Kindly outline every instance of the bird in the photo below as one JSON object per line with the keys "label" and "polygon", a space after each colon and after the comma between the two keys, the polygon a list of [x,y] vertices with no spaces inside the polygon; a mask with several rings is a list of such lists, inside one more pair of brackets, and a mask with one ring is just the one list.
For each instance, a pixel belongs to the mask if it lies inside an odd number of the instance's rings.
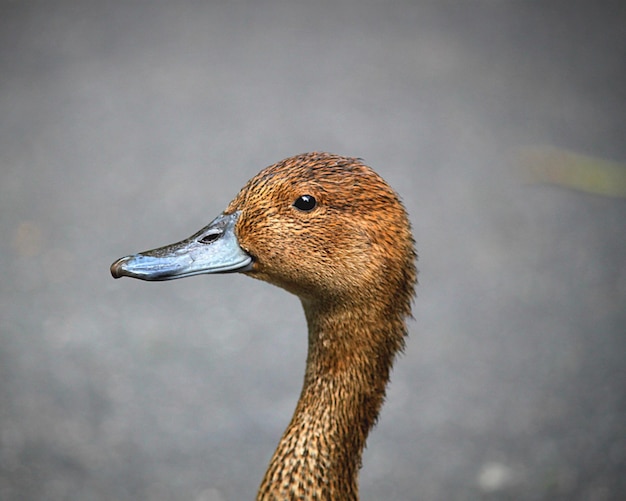
{"label": "bird", "polygon": [[202,274],[238,272],[280,287],[298,296],[303,308],[308,330],[308,347],[303,385],[292,419],[280,439],[258,490],[257,500],[359,500],[358,474],[367,437],[378,418],[395,358],[404,349],[417,281],[417,251],[407,211],[396,192],[361,159],[322,152],[312,152],[289,157],[262,170],[248,181],[223,212],[208,225],[187,239],[180,242],[118,259],[111,266],[112,276],[161,281]]}

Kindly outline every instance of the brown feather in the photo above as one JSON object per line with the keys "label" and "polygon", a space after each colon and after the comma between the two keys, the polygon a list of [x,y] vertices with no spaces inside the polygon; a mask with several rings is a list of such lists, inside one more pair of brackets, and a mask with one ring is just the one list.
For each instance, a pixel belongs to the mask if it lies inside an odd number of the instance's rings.
{"label": "brown feather", "polygon": [[[235,228],[239,243],[254,259],[253,269],[245,274],[279,286],[299,296],[303,304],[309,331],[309,345],[303,389],[291,422],[281,438],[259,490],[258,500],[312,499],[325,500],[358,500],[357,476],[366,439],[379,414],[394,358],[403,348],[417,277],[415,248],[407,214],[397,195],[382,178],[358,159],[323,153],[309,153],[286,159],[265,169],[252,178],[229,205],[225,213],[242,211]],[[301,195],[314,196],[318,205],[309,212],[300,211],[292,204]]]}

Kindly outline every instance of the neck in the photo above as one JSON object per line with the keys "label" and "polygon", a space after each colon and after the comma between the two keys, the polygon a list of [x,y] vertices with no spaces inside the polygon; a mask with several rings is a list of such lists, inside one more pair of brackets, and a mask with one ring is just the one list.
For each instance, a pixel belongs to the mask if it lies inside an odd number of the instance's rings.
{"label": "neck", "polygon": [[374,313],[365,309],[345,308],[303,302],[309,330],[309,348],[303,388],[293,416],[276,449],[258,493],[258,500],[283,499],[358,500],[357,475],[366,438],[376,420],[385,395],[385,389],[395,354],[402,348],[405,328],[403,319],[385,312]]}

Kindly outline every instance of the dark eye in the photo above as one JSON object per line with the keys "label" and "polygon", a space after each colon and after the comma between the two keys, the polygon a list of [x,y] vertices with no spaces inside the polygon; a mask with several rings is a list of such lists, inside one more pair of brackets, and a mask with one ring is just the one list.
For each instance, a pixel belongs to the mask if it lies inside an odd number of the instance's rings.
{"label": "dark eye", "polygon": [[293,206],[297,208],[297,209],[301,211],[308,212],[314,209],[316,205],[316,201],[314,197],[310,195],[302,195],[294,202]]}

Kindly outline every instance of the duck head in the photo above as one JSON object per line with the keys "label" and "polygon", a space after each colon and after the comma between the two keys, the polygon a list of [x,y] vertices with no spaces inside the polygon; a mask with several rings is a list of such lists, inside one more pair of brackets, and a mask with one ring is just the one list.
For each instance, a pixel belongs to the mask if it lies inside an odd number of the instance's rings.
{"label": "duck head", "polygon": [[305,304],[325,302],[354,305],[364,302],[385,307],[388,301],[402,304],[401,314],[408,315],[416,277],[414,244],[407,215],[396,194],[382,178],[358,159],[323,153],[308,153],[286,159],[263,170],[246,184],[223,212],[207,226],[186,240],[170,245],[119,259],[110,267],[114,278],[126,276],[147,280],[169,280],[198,274],[240,272],[279,286],[299,296]]}

